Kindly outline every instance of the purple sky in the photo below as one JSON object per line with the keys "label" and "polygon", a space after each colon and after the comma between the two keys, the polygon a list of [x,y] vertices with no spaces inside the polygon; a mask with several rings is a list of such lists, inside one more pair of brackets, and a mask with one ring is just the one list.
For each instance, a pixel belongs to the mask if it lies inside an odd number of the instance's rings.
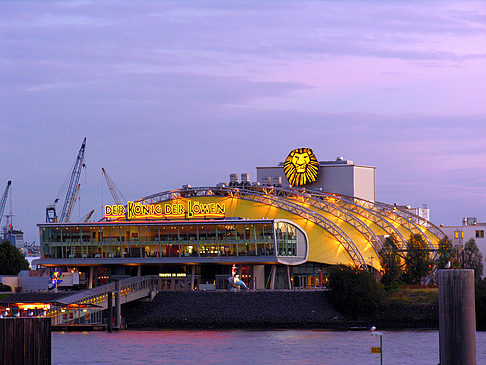
{"label": "purple sky", "polygon": [[74,209],[74,220],[95,208],[99,219],[101,203],[112,203],[107,187],[102,185],[101,167],[105,168],[128,200],[187,184],[202,186],[227,181],[230,172],[248,172],[256,178],[255,166],[273,165],[285,158],[291,148],[311,146],[320,161],[343,156],[358,163],[377,167],[377,200],[415,205],[429,203],[433,223],[458,224],[462,216],[475,216],[485,221],[486,197],[486,2],[408,2],[204,1],[0,2],[0,195],[8,179],[12,181],[14,225],[24,231],[28,241],[38,240],[36,224],[44,221],[45,206],[53,201],[75,158],[83,138],[87,137],[86,161],[87,173],[82,176],[81,204]]}

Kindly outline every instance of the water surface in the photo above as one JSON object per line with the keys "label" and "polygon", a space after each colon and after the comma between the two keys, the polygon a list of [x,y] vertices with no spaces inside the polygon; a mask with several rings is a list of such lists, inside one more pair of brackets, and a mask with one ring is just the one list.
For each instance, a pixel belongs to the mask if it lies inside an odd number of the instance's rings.
{"label": "water surface", "polygon": [[[337,364],[379,364],[379,354],[370,354],[370,346],[379,346],[379,339],[364,331],[289,330],[258,331],[246,330],[221,330],[199,331],[160,330],[162,331],[123,331],[114,333],[98,332],[71,333],[53,332],[52,337],[52,363],[56,365],[89,364],[246,364],[254,365],[263,364]],[[393,364],[434,365],[438,364],[438,331],[384,331],[384,364]],[[486,364],[486,332],[477,332],[477,364]]]}

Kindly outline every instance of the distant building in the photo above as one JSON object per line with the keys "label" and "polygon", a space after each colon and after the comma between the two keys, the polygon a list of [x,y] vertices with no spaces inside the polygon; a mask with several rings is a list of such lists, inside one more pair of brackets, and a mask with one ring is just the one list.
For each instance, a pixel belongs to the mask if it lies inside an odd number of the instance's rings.
{"label": "distant building", "polygon": [[5,230],[2,233],[2,241],[6,240],[8,241],[14,246],[19,249],[22,249],[24,246],[24,239],[23,232],[19,230],[13,230],[9,231]]}
{"label": "distant building", "polygon": [[[415,215],[427,221],[430,221],[430,209],[429,209],[427,204],[422,204],[422,208],[416,207],[412,207],[409,205],[398,205],[397,207],[398,209],[406,211]],[[418,219],[413,222],[418,223],[419,221]]]}
{"label": "distant building", "polygon": [[449,237],[454,245],[461,247],[469,240],[472,238],[474,239],[478,247],[484,258],[486,258],[486,238],[485,240],[486,223],[478,223],[477,218],[471,217],[467,218],[463,218],[462,225],[452,226],[440,226],[441,230]]}

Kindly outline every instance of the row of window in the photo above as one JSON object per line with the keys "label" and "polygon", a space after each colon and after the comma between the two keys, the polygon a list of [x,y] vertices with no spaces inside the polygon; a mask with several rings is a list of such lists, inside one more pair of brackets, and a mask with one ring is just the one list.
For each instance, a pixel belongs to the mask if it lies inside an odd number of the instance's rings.
{"label": "row of window", "polygon": [[[462,240],[464,237],[464,232],[462,231],[458,231],[458,230],[454,232],[454,237],[455,239],[459,239],[459,235]],[[476,230],[475,233],[475,238],[484,238],[484,230]]]}
{"label": "row of window", "polygon": [[[81,258],[178,257],[193,256],[197,257],[212,256],[255,256],[268,255],[295,256],[297,244],[297,228],[286,222],[247,223],[240,223],[212,224],[205,223],[182,225],[129,225],[125,224],[115,225],[68,226],[58,225],[40,226],[43,257],[50,258]],[[274,248],[274,239],[277,246]]]}
{"label": "row of window", "polygon": [[[41,242],[121,242],[144,241],[164,242],[171,241],[189,241],[250,240],[273,239],[274,233],[274,226],[270,223],[258,223],[256,224],[218,224],[190,225],[162,225],[158,226],[134,225],[106,226],[99,225],[95,226],[81,226],[41,227]],[[279,221],[276,228],[278,238],[286,238],[291,239],[295,238],[295,228],[285,223],[282,225]]]}
{"label": "row of window", "polygon": [[[170,257],[198,257],[221,256],[275,256],[275,249],[273,241],[271,242],[251,242],[235,244],[211,244],[197,243],[190,245],[168,244],[125,244],[119,245],[103,244],[99,245],[87,244],[70,245],[62,244],[45,244],[43,247],[43,258],[65,259],[74,258],[147,258]],[[285,256],[296,256],[296,242],[286,241],[277,243],[277,249],[278,255]]]}

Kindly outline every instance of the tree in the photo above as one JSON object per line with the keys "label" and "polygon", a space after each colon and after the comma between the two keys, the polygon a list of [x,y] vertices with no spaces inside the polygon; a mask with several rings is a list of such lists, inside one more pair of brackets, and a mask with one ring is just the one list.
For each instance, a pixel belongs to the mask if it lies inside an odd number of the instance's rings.
{"label": "tree", "polygon": [[380,252],[381,263],[383,270],[383,275],[381,281],[385,286],[389,286],[398,281],[402,274],[401,264],[401,260],[397,246],[397,241],[395,236],[391,235],[385,239],[382,250]]}
{"label": "tree", "polygon": [[16,275],[22,270],[29,270],[29,263],[20,252],[17,248],[12,245],[7,241],[5,241],[0,243],[0,275]]}
{"label": "tree", "polygon": [[357,315],[368,315],[374,313],[381,306],[384,296],[384,289],[382,284],[377,282],[369,272],[360,268],[342,265],[339,265],[331,268],[329,276],[330,299],[336,309],[340,311],[344,314]]}
{"label": "tree", "polygon": [[418,234],[412,234],[408,242],[407,249],[407,255],[405,259],[405,271],[404,278],[407,283],[412,284],[419,284],[423,278],[424,278],[430,273],[432,266],[432,262],[429,256],[428,247],[422,235]]}
{"label": "tree", "polygon": [[452,243],[448,237],[446,236],[445,236],[439,241],[438,246],[438,250],[437,252],[438,256],[436,262],[437,268],[440,269],[444,269],[449,262],[452,266],[452,264],[454,260],[453,257],[454,251],[453,253],[453,248]]}
{"label": "tree", "polygon": [[483,270],[483,265],[482,263],[483,257],[476,244],[474,238],[469,239],[464,246],[462,257],[462,264],[463,268],[468,269],[474,269],[475,277],[478,278],[482,276]]}

